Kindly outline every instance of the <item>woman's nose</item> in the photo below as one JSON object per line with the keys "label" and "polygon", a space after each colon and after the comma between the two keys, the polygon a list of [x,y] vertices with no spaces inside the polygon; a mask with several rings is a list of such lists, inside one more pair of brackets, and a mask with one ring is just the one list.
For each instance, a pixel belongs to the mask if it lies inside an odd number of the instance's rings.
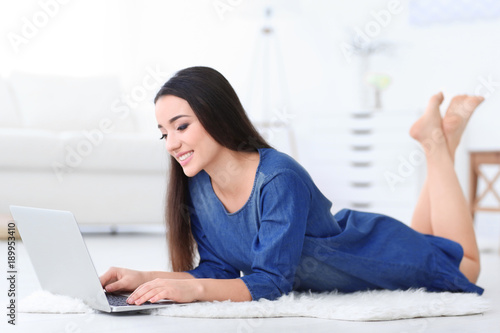
{"label": "woman's nose", "polygon": [[180,142],[176,137],[175,135],[168,135],[166,138],[166,148],[168,152],[172,153],[180,147]]}

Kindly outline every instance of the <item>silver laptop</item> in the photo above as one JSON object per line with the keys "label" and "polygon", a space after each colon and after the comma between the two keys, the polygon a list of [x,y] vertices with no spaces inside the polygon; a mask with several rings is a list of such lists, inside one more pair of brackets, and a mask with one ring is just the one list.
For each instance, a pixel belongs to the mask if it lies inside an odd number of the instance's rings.
{"label": "silver laptop", "polygon": [[125,295],[107,294],[102,287],[75,218],[72,212],[10,205],[10,210],[32,263],[42,288],[52,293],[69,296],[83,300],[86,304],[95,309],[105,312],[137,311],[168,306],[174,302],[166,300],[156,303],[146,303],[142,305],[127,305]]}

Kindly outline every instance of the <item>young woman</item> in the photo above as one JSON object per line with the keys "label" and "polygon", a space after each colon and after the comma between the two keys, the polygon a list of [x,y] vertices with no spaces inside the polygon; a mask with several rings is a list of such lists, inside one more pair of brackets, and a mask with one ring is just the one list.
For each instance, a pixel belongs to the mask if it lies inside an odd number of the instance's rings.
{"label": "young woman", "polygon": [[[106,291],[133,291],[128,300],[131,305],[165,298],[180,302],[225,300],[248,301],[262,298],[273,299],[294,290],[331,291],[351,292],[360,290],[425,288],[430,291],[472,292],[482,294],[483,290],[475,285],[480,270],[479,257],[471,214],[454,170],[454,155],[467,122],[473,111],[482,101],[481,97],[461,95],[453,98],[443,119],[438,110],[444,96],[440,93],[432,97],[423,116],[410,129],[410,135],[422,144],[427,158],[427,178],[414,213],[411,228],[387,216],[344,209],[334,215],[330,214],[331,202],[322,195],[306,171],[290,157],[271,148],[253,127],[232,87],[220,73],[208,67],[192,67],[180,71],[161,88],[155,99],[155,111],[159,129],[171,156],[170,176],[167,194],[166,216],[169,248],[173,272],[143,272],[111,267],[100,279]],[[198,253],[199,265],[193,267]]]}

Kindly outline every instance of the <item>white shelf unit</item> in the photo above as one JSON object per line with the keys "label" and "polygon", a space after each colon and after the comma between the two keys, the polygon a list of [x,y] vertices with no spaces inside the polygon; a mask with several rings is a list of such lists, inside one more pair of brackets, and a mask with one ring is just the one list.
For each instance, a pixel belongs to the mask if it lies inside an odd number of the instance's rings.
{"label": "white shelf unit", "polygon": [[408,134],[410,126],[417,118],[417,110],[395,111],[380,111],[355,111],[348,113],[325,116],[311,124],[312,162],[307,168],[323,192],[333,203],[332,211],[336,212],[343,208],[380,213],[391,216],[409,225],[422,182],[424,163],[423,155],[418,145]]}

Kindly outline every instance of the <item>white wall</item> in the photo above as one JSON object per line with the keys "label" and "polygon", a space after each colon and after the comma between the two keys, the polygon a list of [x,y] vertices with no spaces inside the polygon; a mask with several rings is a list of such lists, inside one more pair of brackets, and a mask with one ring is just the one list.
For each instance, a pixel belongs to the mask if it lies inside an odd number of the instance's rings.
{"label": "white wall", "polygon": [[[63,4],[55,0],[38,0],[15,1],[0,0],[0,75],[5,76],[16,70],[41,73],[83,76],[87,75],[116,74],[122,78],[125,93],[141,82],[148,68],[158,69],[166,78],[181,68],[194,65],[207,65],[217,68],[232,82],[252,117],[259,118],[260,111],[251,102],[249,84],[260,85],[262,78],[255,77],[256,50],[265,7],[271,4],[274,9],[273,22],[277,41],[283,55],[282,61],[290,98],[285,102],[299,140],[299,158],[306,167],[314,163],[314,142],[310,131],[311,125],[316,119],[333,114],[343,114],[360,107],[359,82],[359,62],[355,58],[349,63],[341,50],[341,44],[350,42],[348,33],[356,29],[364,30],[376,21],[374,14],[389,8],[389,1],[359,0],[355,1],[305,0],[286,1],[170,0],[85,0],[70,0]],[[388,73],[392,78],[392,83],[382,97],[386,109],[408,112],[424,107],[429,96],[442,89],[448,98],[456,93],[475,93],[483,79],[491,78],[495,82],[500,82],[500,44],[498,38],[499,18],[417,27],[408,23],[410,0],[400,3],[401,13],[390,16],[390,21],[374,39],[389,41],[395,46],[390,53],[374,56],[370,70]],[[467,173],[465,146],[500,144],[500,135],[497,130],[500,119],[500,97],[496,87],[471,122],[464,147],[457,159],[457,170],[465,187]],[[155,92],[151,90],[138,110],[154,131],[151,99]],[[12,43],[13,34],[26,38],[16,46]],[[226,12],[217,11],[215,5],[223,3],[229,6]],[[483,95],[489,91],[481,89]]]}

